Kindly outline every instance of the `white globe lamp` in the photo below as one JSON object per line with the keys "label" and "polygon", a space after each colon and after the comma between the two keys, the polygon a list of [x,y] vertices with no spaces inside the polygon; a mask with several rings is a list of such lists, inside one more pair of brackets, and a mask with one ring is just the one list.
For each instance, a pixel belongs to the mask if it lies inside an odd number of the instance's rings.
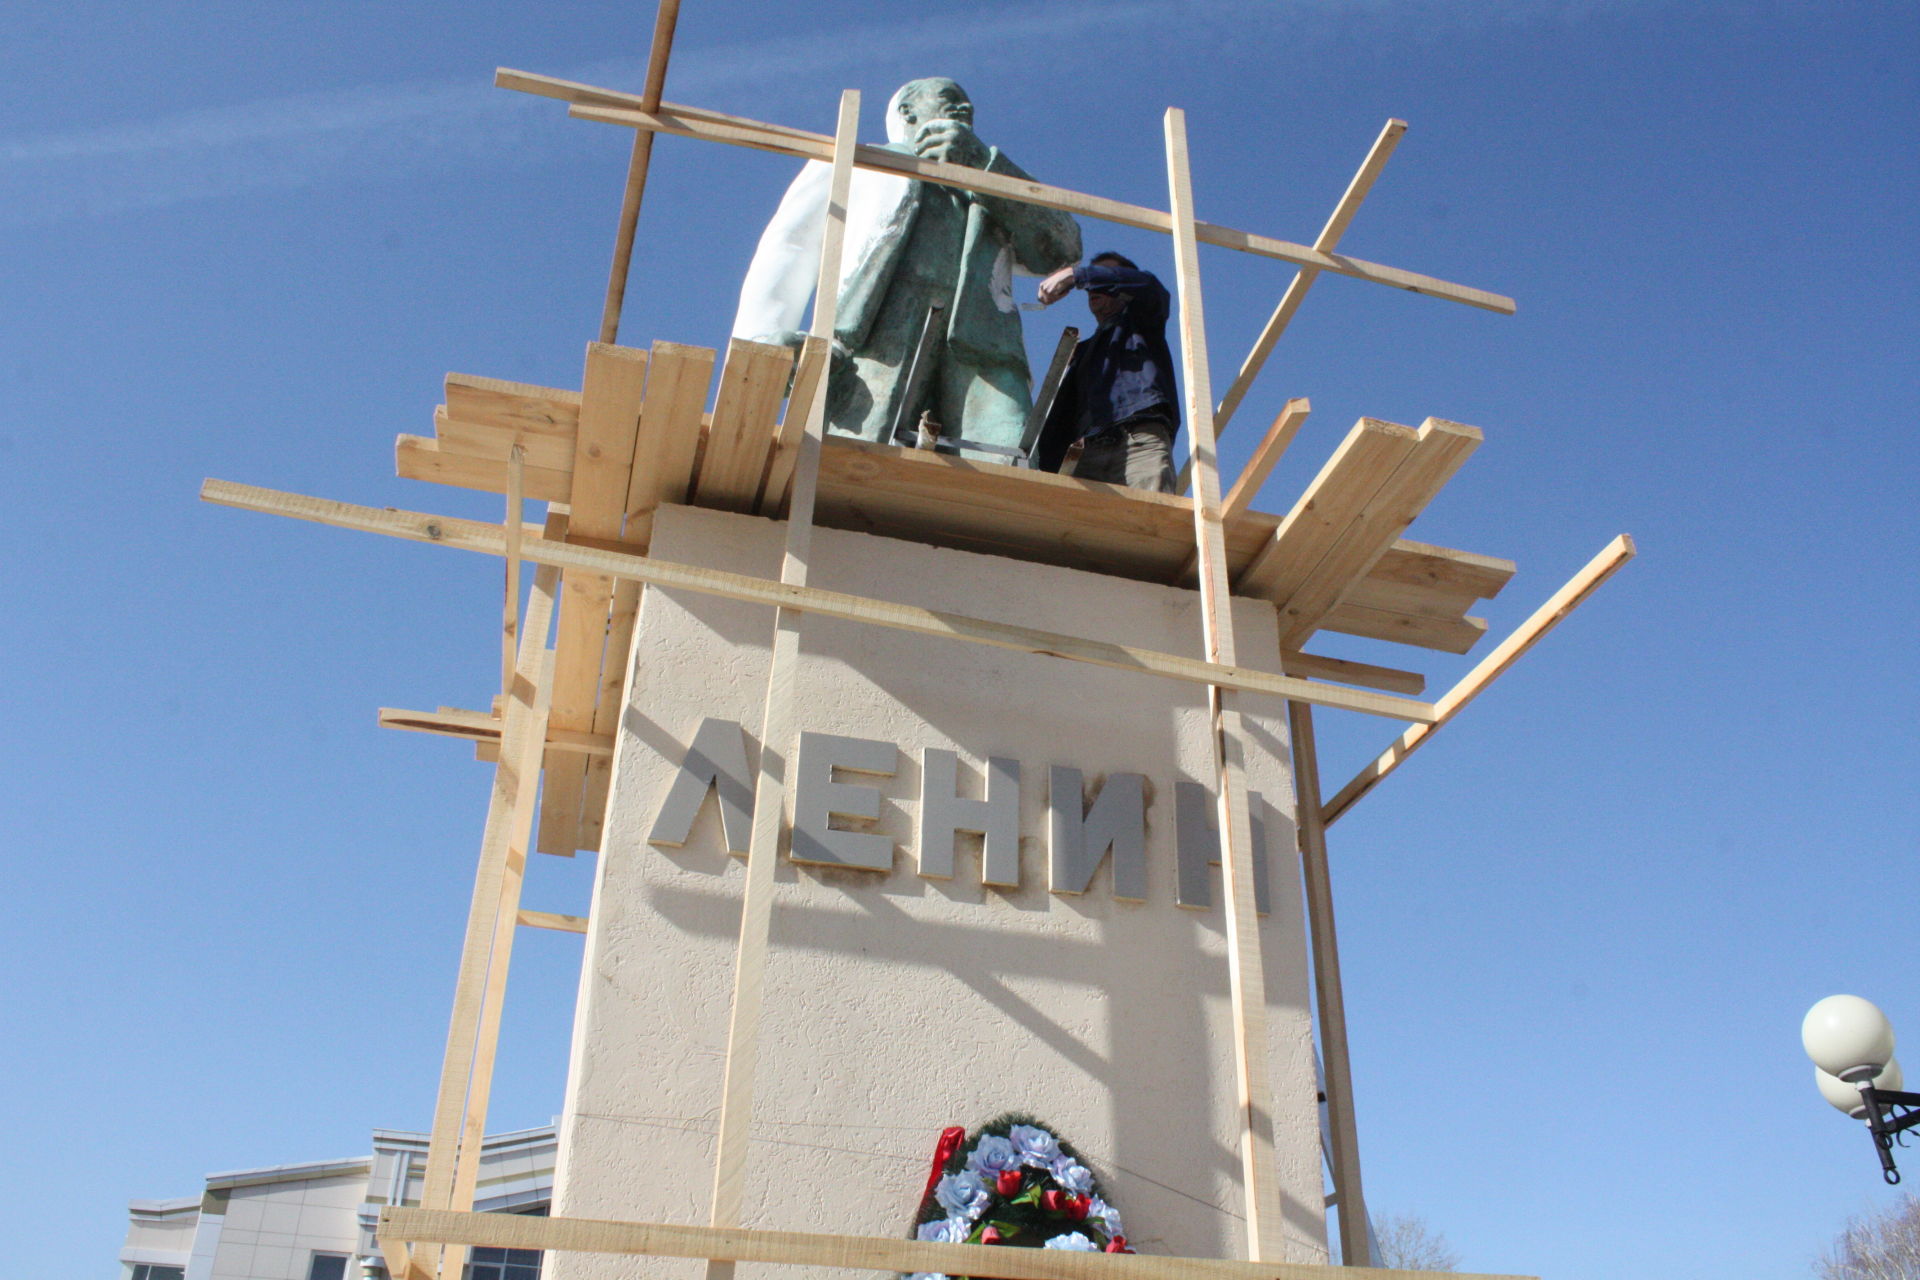
{"label": "white globe lamp", "polygon": [[1895,1033],[1882,1011],[1871,1002],[1853,995],[1832,995],[1817,1002],[1803,1019],[1802,1038],[1804,1048],[1818,1068],[1841,1081],[1856,1085],[1874,1078],[1893,1058]]}
{"label": "white globe lamp", "polygon": [[[1815,1070],[1817,1087],[1824,1098],[1837,1109],[1856,1119],[1865,1119],[1866,1107],[1857,1084],[1848,1083],[1816,1066]],[[1876,1090],[1898,1091],[1904,1088],[1903,1074],[1897,1059],[1888,1062],[1870,1083]]]}

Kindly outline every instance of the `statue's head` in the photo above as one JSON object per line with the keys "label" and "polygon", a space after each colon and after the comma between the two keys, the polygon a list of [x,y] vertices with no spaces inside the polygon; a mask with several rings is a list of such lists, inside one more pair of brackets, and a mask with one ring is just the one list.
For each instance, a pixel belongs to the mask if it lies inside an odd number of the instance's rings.
{"label": "statue's head", "polygon": [[971,126],[973,117],[972,103],[965,90],[955,81],[941,76],[913,80],[900,87],[889,102],[887,112],[887,134],[890,142],[898,143],[910,140],[921,125],[933,119],[947,119]]}

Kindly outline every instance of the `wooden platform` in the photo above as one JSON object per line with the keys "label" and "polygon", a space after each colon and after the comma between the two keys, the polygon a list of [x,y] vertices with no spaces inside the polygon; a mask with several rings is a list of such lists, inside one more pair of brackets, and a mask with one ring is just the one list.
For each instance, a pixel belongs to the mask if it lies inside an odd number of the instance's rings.
{"label": "wooden platform", "polygon": [[[784,512],[798,430],[784,410],[794,354],[735,339],[725,353],[661,341],[648,351],[591,343],[580,392],[450,373],[431,436],[399,436],[396,469],[404,477],[506,494],[510,449],[522,446],[524,496],[565,506],[567,541],[640,553],[649,547],[653,511],[662,503],[682,503],[779,518]],[[1234,594],[1270,600],[1281,613],[1285,668],[1292,674],[1416,695],[1425,685],[1420,674],[1303,652],[1313,635],[1326,630],[1452,653],[1468,653],[1487,628],[1467,610],[1500,591],[1516,569],[1512,562],[1399,537],[1480,441],[1475,429],[1431,418],[1418,429],[1362,418],[1285,515],[1238,510],[1225,527]],[[1191,499],[830,436],[823,449],[816,522],[833,527],[1157,582],[1192,581],[1193,521]],[[554,698],[537,848],[550,854],[597,848],[610,761],[573,744],[607,739],[624,698],[624,663],[640,595],[637,585],[568,572],[561,592]],[[475,737],[482,752],[497,750],[498,737],[464,724],[445,730]],[[823,361],[817,347],[800,360],[799,381],[818,378]]]}

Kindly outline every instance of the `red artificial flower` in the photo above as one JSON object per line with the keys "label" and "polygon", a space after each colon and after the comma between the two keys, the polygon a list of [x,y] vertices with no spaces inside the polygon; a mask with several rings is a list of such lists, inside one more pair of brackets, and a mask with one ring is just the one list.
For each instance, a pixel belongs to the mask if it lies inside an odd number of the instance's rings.
{"label": "red artificial flower", "polygon": [[1130,1254],[1134,1252],[1128,1245],[1124,1235],[1115,1235],[1108,1241],[1104,1251],[1108,1253],[1126,1253]]}
{"label": "red artificial flower", "polygon": [[1091,1202],[1090,1197],[1086,1195],[1074,1195],[1067,1201],[1067,1212],[1074,1221],[1084,1221],[1090,1212]]}
{"label": "red artificial flower", "polygon": [[1013,1198],[1019,1194],[1023,1183],[1023,1174],[1018,1170],[1008,1170],[1000,1172],[997,1176],[995,1185],[997,1193],[1003,1198]]}
{"label": "red artificial flower", "polygon": [[1003,1237],[998,1228],[989,1224],[983,1231],[980,1243],[987,1245],[996,1245],[1002,1243]]}
{"label": "red artificial flower", "polygon": [[1065,1214],[1068,1210],[1068,1204],[1072,1198],[1071,1194],[1063,1191],[1050,1189],[1041,1193],[1041,1206],[1050,1213]]}

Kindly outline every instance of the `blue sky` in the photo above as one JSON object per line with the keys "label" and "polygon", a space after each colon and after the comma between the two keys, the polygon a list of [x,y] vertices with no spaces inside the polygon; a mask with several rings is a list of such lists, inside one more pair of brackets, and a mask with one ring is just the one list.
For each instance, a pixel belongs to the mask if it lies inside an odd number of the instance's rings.
{"label": "blue sky", "polygon": [[[1309,241],[1386,117],[1412,127],[1342,247],[1356,255],[1515,295],[1511,319],[1337,278],[1319,283],[1223,447],[1230,475],[1284,397],[1310,395],[1316,413],[1260,504],[1282,510],[1357,416],[1472,422],[1488,442],[1415,528],[1417,537],[1517,559],[1522,572],[1485,613],[1499,636],[1622,529],[1642,547],[1629,569],[1331,834],[1367,1180],[1375,1209],[1423,1213],[1476,1268],[1584,1280],[1624,1275],[1740,1280],[1798,1277],[1848,1215],[1886,1202],[1866,1139],[1817,1098],[1795,1035],[1804,1008],[1833,990],[1869,995],[1920,1037],[1908,880],[1915,850],[1915,400],[1917,11],[1897,4],[1504,2],[978,4],[950,13],[844,0],[800,8],[686,0],[668,98],[825,130],[841,87],[865,91],[869,137],[887,93],[911,75],[952,74],[974,93],[979,131],[1048,182],[1165,207],[1160,112],[1187,108],[1200,217]],[[496,64],[637,89],[652,18],[648,5],[200,3],[15,5],[0,24],[0,429],[10,608],[3,786],[16,913],[0,944],[0,1089],[9,1149],[0,1191],[36,1228],[14,1236],[12,1271],[57,1280],[107,1273],[131,1198],[192,1194],[207,1171],[363,1152],[370,1126],[425,1127],[488,776],[458,744],[376,730],[375,706],[483,705],[497,677],[497,563],[199,505],[205,475],[365,502],[497,518],[497,501],[393,478],[391,437],[426,430],[446,370],[573,386],[597,324],[629,134],[489,86]],[[622,340],[722,343],[739,274],[792,166],[778,158],[668,138],[657,149]],[[532,931],[520,941],[494,1114],[500,1128],[543,1122],[558,1110],[579,940]],[[1283,265],[1210,250],[1202,256],[1216,387],[1225,382],[1290,275]],[[1324,771],[1334,786],[1392,735],[1382,721],[1322,715]],[[541,858],[529,905],[584,910],[589,867]],[[1166,240],[1088,223],[1087,240],[1167,268]],[[1472,660],[1435,658],[1436,690]]]}

